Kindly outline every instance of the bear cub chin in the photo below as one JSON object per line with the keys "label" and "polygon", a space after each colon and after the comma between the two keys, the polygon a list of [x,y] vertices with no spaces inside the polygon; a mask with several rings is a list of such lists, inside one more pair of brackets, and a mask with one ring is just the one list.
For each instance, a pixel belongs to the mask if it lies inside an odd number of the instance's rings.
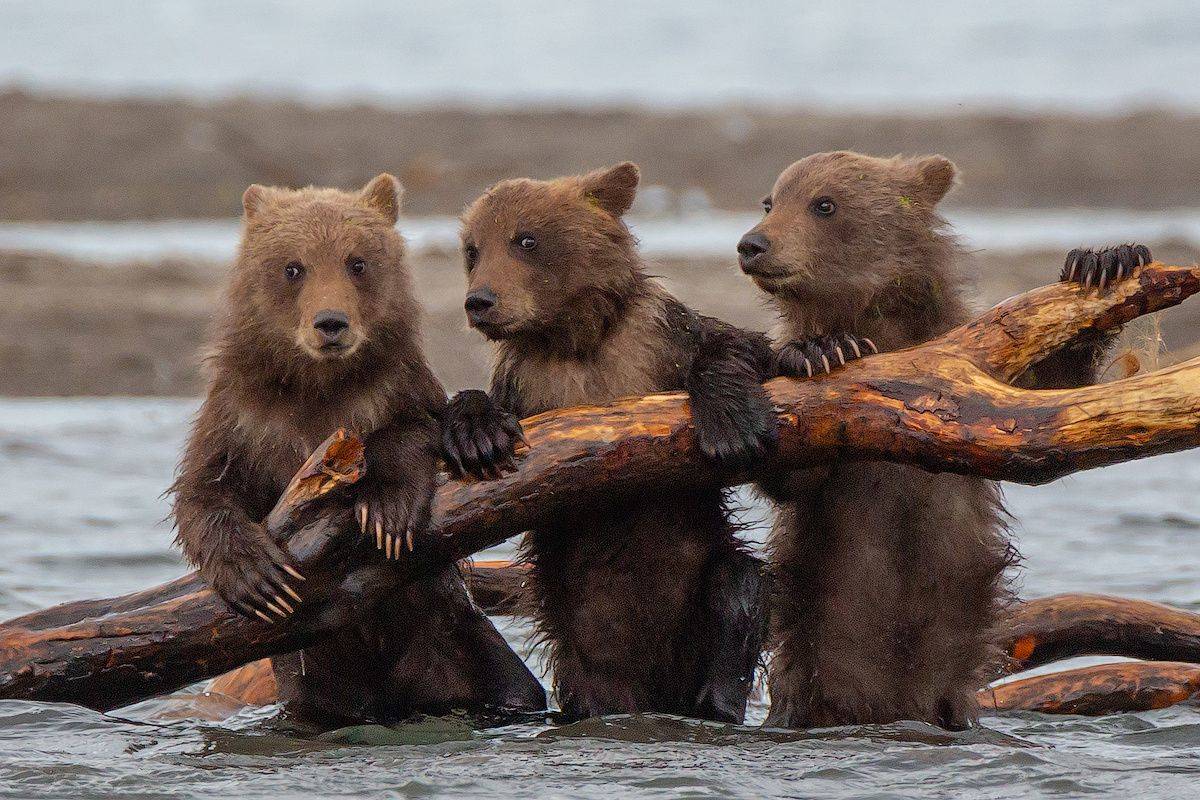
{"label": "bear cub chin", "polygon": [[[765,337],[740,330],[687,308],[649,276],[623,216],[634,201],[640,170],[626,162],[607,169],[548,181],[517,179],[497,183],[467,209],[462,220],[463,251],[468,283],[465,308],[469,323],[497,346],[490,395],[461,393],[450,406],[444,445],[456,470],[490,476],[507,465],[520,428],[515,419],[560,407],[607,402],[621,397],[676,390],[689,392],[699,448],[708,457],[731,465],[755,462],[771,449],[775,435],[775,417],[760,383],[772,357]],[[552,525],[528,533],[523,552],[531,566],[528,595],[541,636],[547,641],[558,701],[566,717],[649,711],[740,722],[760,653],[762,588],[756,562],[738,542],[722,490],[666,486],[638,495],[604,497],[594,512],[567,513]]]}
{"label": "bear cub chin", "polygon": [[[446,395],[426,364],[419,343],[418,314],[397,222],[402,191],[396,179],[384,173],[355,193],[319,188],[290,190],[253,185],[243,194],[244,230],[215,344],[208,359],[210,378],[206,397],[194,422],[173,488],[177,540],[188,558],[231,609],[252,618],[282,624],[304,601],[304,577],[261,522],[306,456],[339,426],[357,433],[366,444],[367,473],[355,490],[366,558],[394,558],[422,534],[430,516]],[[329,640],[273,661],[281,695],[295,709],[332,724],[366,720],[395,721],[415,712],[499,707],[539,710],[546,704],[543,688],[468,597],[456,569],[397,590]]]}
{"label": "bear cub chin", "polygon": [[[764,477],[759,485],[779,506],[768,544],[774,584],[769,726],[803,727],[919,720],[955,729],[970,725],[978,716],[975,691],[993,677],[992,629],[1010,599],[1004,573],[1017,559],[1005,532],[1006,515],[996,483],[885,462],[849,462]],[[764,219],[744,236],[737,247],[741,268],[769,297],[780,315],[776,360],[780,373],[808,379],[837,368],[848,360],[926,342],[969,318],[956,270],[959,251],[936,207],[956,181],[956,167],[943,157],[877,158],[846,151],[812,155],[787,167],[763,202]],[[1092,383],[1109,336],[1078,341],[1032,368],[1019,382],[1029,387],[1062,388]],[[1145,246],[1129,245],[1100,251],[1071,251],[1061,278],[1095,291],[1126,277],[1151,258]]]}

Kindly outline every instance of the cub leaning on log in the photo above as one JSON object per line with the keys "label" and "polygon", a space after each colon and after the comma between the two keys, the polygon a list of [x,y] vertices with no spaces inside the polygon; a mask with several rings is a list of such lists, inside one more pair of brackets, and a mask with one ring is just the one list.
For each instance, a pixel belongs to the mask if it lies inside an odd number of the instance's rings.
{"label": "cub leaning on log", "polygon": [[[957,729],[971,724],[978,714],[975,690],[990,678],[992,625],[1010,598],[1004,572],[1017,558],[1006,534],[1000,491],[993,482],[881,462],[856,462],[777,475],[759,484],[780,506],[770,542],[774,592],[769,726],[805,727],[915,719]],[[849,152],[813,154],[785,169],[763,204],[767,215],[737,245],[741,269],[773,299],[781,318],[777,352],[780,373],[801,377],[829,371],[848,360],[879,350],[898,349],[926,341],[966,321],[967,311],[954,269],[957,245],[934,208],[955,182],[956,167],[943,157],[880,159]],[[1101,288],[1128,275],[1136,265],[1151,260],[1145,247],[1128,246],[1095,253],[1073,250],[1062,278]],[[1090,383],[1107,340],[1098,339],[1055,355],[1023,378],[1029,386],[1066,387]]]}
{"label": "cub leaning on log", "polygon": [[[751,462],[767,452],[776,438],[775,420],[759,380],[770,359],[769,342],[686,308],[647,275],[634,238],[621,218],[634,200],[640,170],[632,163],[625,163],[584,175],[547,181],[519,179],[500,182],[468,208],[463,217],[463,246],[469,286],[465,306],[470,325],[498,344],[490,399],[478,391],[461,394],[450,404],[445,449],[464,471],[486,475],[503,466],[520,431],[515,418],[562,407],[603,402],[626,396],[681,389],[689,390],[700,449],[709,457],[731,463]],[[549,645],[559,706],[571,718],[621,712],[656,711],[730,721],[742,720],[762,641],[763,598],[756,564],[737,541],[722,491],[665,488],[649,497],[612,497],[610,513],[569,518],[527,536],[524,553],[530,563],[531,612]]]}
{"label": "cub leaning on log", "polygon": [[[367,471],[356,498],[368,558],[373,542],[391,558],[423,531],[429,519],[445,394],[425,363],[419,344],[418,317],[400,235],[395,230],[402,192],[395,178],[383,173],[357,194],[316,187],[292,191],[253,185],[244,193],[244,230],[218,340],[209,359],[211,374],[207,396],[194,424],[173,490],[178,544],[231,609],[269,621],[286,619],[303,597],[303,577],[260,523],[311,449],[340,426],[356,431],[366,443]],[[300,653],[274,659],[281,699],[318,720],[397,720],[414,712],[495,706],[539,710],[546,704],[543,688],[468,597],[454,570],[396,593],[356,626]]]}

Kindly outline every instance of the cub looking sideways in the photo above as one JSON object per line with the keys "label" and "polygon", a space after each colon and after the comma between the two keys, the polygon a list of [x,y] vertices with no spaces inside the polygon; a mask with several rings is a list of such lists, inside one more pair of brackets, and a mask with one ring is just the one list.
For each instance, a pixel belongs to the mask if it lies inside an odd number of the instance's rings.
{"label": "cub looking sideways", "polygon": [[[429,519],[445,394],[424,361],[402,240],[395,229],[402,194],[397,180],[384,173],[357,193],[315,188],[291,190],[252,186],[244,193],[244,230],[218,338],[208,362],[211,372],[207,396],[194,423],[173,489],[178,541],[186,555],[230,607],[245,615],[270,621],[284,620],[303,599],[303,578],[285,552],[270,539],[261,522],[308,453],[340,426],[359,433],[366,445],[367,473],[355,491],[367,550],[377,542],[390,555],[423,531]],[[273,660],[282,698],[302,712],[333,722],[401,719],[413,712],[494,706],[537,710],[545,707],[545,695],[539,683],[470,600],[455,569],[396,591],[356,624],[306,651]]]}
{"label": "cub looking sideways", "polygon": [[[468,208],[463,217],[463,246],[468,285],[465,306],[470,325],[497,344],[490,398],[478,392],[461,393],[450,406],[445,435],[452,462],[466,473],[491,474],[507,460],[519,428],[514,419],[559,407],[606,402],[620,397],[681,389],[689,391],[700,449],[711,458],[732,463],[756,460],[775,440],[775,419],[759,381],[771,354],[766,340],[687,309],[647,275],[633,237],[622,218],[634,200],[640,172],[634,164],[624,163],[587,174],[546,181],[515,179],[496,184]],[[605,498],[602,512],[564,516],[555,525],[528,533],[523,551],[531,566],[528,596],[541,634],[547,640],[559,705],[570,718],[624,712],[655,711],[730,721],[741,721],[759,654],[763,614],[757,565],[737,540],[721,490],[666,486],[650,495]]]}
{"label": "cub looking sideways", "polygon": [[[1010,598],[1004,573],[1017,559],[1007,539],[1000,491],[991,481],[882,462],[849,462],[764,477],[759,485],[779,506],[769,544],[774,586],[769,726],[806,727],[914,719],[956,729],[972,724],[978,713],[975,691],[990,679],[992,626]],[[873,158],[848,151],[811,155],[785,169],[764,201],[765,218],[743,237],[737,248],[741,268],[771,299],[781,318],[776,359],[779,372],[803,378],[831,370],[849,359],[924,342],[966,321],[967,310],[955,271],[957,248],[935,208],[957,178],[954,164],[943,158]],[[1033,388],[1069,387],[1093,382],[1107,337],[1079,342],[1032,369],[1020,382]],[[1062,278],[1100,288],[1127,276],[1151,255],[1142,245],[1100,251],[1071,251]]]}

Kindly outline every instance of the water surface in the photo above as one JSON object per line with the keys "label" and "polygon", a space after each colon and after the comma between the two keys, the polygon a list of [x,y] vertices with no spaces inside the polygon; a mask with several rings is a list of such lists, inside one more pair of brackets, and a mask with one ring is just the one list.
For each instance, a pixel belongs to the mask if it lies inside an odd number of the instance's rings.
{"label": "water surface", "polygon": [[272,0],[107,0],[101,4],[76,0],[1,0],[0,5],[0,81],[76,94],[222,96],[247,94],[339,103],[360,99],[389,102],[489,104],[502,106],[632,104],[681,107],[731,103],[900,111],[980,107],[1124,112],[1153,105],[1200,109],[1200,6],[1190,0],[1148,0],[1123,4],[1068,0],[1039,4],[1010,0],[945,0],[897,5],[865,0],[818,3],[724,2],[720,0],[667,0],[651,3],[622,0],[496,0],[488,4],[311,0],[289,3]]}
{"label": "water surface", "polygon": [[[1186,208],[1145,211],[1119,209],[1059,208],[1035,209],[952,210],[946,215],[951,226],[967,248],[993,250],[1044,248],[1065,251],[1082,243],[1200,241],[1200,209]],[[169,257],[187,257],[226,262],[233,258],[240,232],[240,222],[233,220],[170,220],[103,222],[16,222],[0,220],[0,248],[41,251],[101,262],[112,262]],[[761,219],[761,214],[702,210],[678,215],[645,213],[638,215],[636,211],[628,224],[639,240],[640,251],[648,257],[735,257],[733,247],[743,234]],[[403,217],[397,225],[413,250],[456,250],[459,246],[459,221],[449,216]]]}

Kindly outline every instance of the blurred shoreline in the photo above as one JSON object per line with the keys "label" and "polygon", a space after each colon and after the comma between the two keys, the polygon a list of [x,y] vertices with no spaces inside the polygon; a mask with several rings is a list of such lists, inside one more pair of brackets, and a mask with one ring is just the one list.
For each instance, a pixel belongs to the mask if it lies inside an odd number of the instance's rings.
{"label": "blurred shoreline", "polygon": [[479,110],[449,106],[311,106],[284,100],[240,99],[206,102],[177,99],[90,99],[10,90],[0,93],[0,220],[106,220],[226,218],[237,214],[239,196],[247,184],[358,186],[382,170],[394,171],[407,186],[406,212],[417,215],[454,215],[479,192],[500,178],[518,175],[549,177],[628,159],[642,164],[645,196],[660,213],[715,209],[753,213],[783,166],[813,151],[848,148],[876,154],[941,152],[958,162],[964,183],[950,198],[949,208],[1106,208],[1159,209],[1200,206],[1200,183],[1193,179],[1200,160],[1200,114],[1148,109],[1123,115],[982,112],[911,115],[723,107],[700,110],[599,109]]}
{"label": "blurred shoreline", "polygon": [[[204,391],[200,354],[222,307],[222,289],[229,266],[218,261],[175,258],[99,262],[42,252],[0,250],[0,293],[7,309],[0,319],[0,396],[70,396],[83,395],[194,396]],[[490,346],[466,327],[462,307],[464,280],[458,251],[431,247],[416,251],[409,258],[422,311],[426,357],[448,390],[487,385]],[[673,293],[704,312],[752,329],[767,330],[775,319],[759,293],[737,269],[732,258],[661,256],[648,259],[648,267]],[[973,305],[982,309],[1012,295],[1056,280],[1064,253],[1060,248],[975,252],[964,257],[964,271]],[[1156,315],[1167,350],[1162,364],[1200,353],[1200,303],[1192,302]],[[1177,242],[1152,243],[1157,258],[1172,263],[1194,263],[1200,254],[1197,243]],[[1159,336],[1154,320],[1132,324],[1127,333],[1128,345],[1144,351],[1146,341]]]}

